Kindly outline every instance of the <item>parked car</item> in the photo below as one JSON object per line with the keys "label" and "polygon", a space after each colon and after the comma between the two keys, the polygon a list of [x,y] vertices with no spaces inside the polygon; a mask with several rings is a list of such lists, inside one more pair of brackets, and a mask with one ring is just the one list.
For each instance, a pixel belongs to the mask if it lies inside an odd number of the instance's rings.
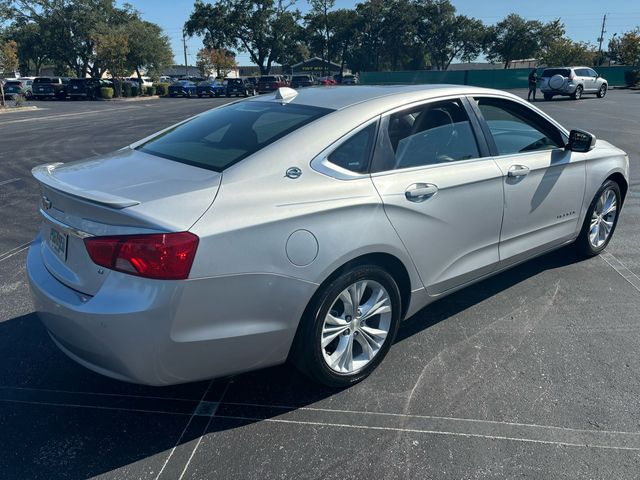
{"label": "parked car", "polygon": [[147,87],[151,87],[153,86],[153,82],[150,77],[146,76],[139,77],[135,76],[128,78],[129,81],[143,89],[143,93],[145,91]]}
{"label": "parked car", "polygon": [[17,79],[15,80],[7,80],[4,86],[4,91],[5,97],[13,97],[17,95],[20,95],[26,98],[31,98],[32,94],[32,80],[26,79]]}
{"label": "parked car", "polygon": [[33,80],[32,89],[32,98],[37,99],[53,98],[64,99],[67,95],[67,84],[69,79],[65,77],[37,77]]}
{"label": "parked car", "polygon": [[73,78],[69,80],[67,87],[68,95],[71,99],[90,99],[94,100],[100,97],[100,90],[102,86],[106,86],[100,78]]}
{"label": "parked car", "polygon": [[584,93],[596,94],[598,98],[602,98],[606,95],[609,83],[590,67],[564,67],[560,68],[547,68],[542,71],[540,89],[544,96],[545,100],[550,100],[555,96],[570,96],[573,100],[580,99]]}
{"label": "parked car", "polygon": [[229,78],[225,79],[226,85],[226,96],[229,97],[233,95],[237,97],[241,95],[245,97],[252,96],[256,95],[256,90],[254,85],[245,79],[237,78]]}
{"label": "parked car", "polygon": [[272,92],[282,87],[288,86],[284,79],[281,75],[266,75],[260,77],[258,82],[257,89],[258,93],[265,93]]}
{"label": "parked car", "polygon": [[226,94],[226,85],[225,81],[217,80],[207,80],[209,81],[204,81],[197,84],[197,93],[198,97],[208,96],[211,97],[219,97]]}
{"label": "parked car", "polygon": [[182,80],[175,82],[168,87],[169,96],[172,97],[182,96],[185,97],[189,97],[197,95],[197,86],[194,82],[186,80]]}
{"label": "parked car", "polygon": [[53,163],[34,168],[33,175],[40,184],[42,225],[28,252],[26,268],[36,311],[56,345],[68,356],[98,373],[137,383],[164,385],[223,376],[282,363],[289,358],[306,374],[327,385],[344,387],[364,379],[383,359],[393,344],[400,322],[437,299],[526,260],[568,244],[586,257],[600,254],[613,236],[629,183],[629,158],[622,150],[581,130],[569,130],[519,97],[502,91],[466,86],[359,86],[347,89],[279,89],[273,96],[252,98],[213,109],[106,156],[79,163]]}
{"label": "parked car", "polygon": [[291,88],[299,88],[312,86],[316,84],[315,78],[311,75],[293,75],[291,81]]}
{"label": "parked car", "polygon": [[319,77],[318,79],[318,83],[322,85],[328,86],[337,85],[337,81],[332,77],[331,76],[328,76],[324,77]]}
{"label": "parked car", "polygon": [[359,84],[359,78],[355,75],[350,74],[346,74],[342,76],[340,83],[344,85],[355,85]]}
{"label": "parked car", "polygon": [[250,82],[257,90],[257,86],[259,79],[259,77],[246,77],[246,80]]}

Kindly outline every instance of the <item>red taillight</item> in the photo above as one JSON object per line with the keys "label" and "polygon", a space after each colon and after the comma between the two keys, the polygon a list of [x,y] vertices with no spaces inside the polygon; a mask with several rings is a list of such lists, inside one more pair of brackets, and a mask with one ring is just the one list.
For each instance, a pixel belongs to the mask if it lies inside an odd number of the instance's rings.
{"label": "red taillight", "polygon": [[177,233],[95,237],[89,237],[84,240],[86,248],[93,262],[101,266],[114,270],[153,279],[176,280],[184,279],[188,277],[195,255],[199,240],[197,236],[187,231]]}

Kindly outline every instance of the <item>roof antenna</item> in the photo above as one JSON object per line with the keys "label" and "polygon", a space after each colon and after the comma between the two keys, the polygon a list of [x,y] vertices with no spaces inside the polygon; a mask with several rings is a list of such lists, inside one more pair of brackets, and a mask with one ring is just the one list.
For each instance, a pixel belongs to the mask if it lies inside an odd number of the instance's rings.
{"label": "roof antenna", "polygon": [[275,98],[276,100],[280,100],[283,105],[290,102],[292,100],[298,95],[298,92],[294,89],[287,87],[281,87],[276,91]]}

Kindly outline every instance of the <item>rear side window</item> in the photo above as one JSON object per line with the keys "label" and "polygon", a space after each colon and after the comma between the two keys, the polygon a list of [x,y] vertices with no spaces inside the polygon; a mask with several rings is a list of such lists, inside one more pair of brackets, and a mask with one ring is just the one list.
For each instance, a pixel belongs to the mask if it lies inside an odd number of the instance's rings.
{"label": "rear side window", "polygon": [[568,69],[557,68],[554,68],[550,69],[545,69],[542,74],[542,77],[552,77],[555,75],[561,75],[565,77],[569,77],[570,73]]}
{"label": "rear side window", "polygon": [[297,129],[331,112],[330,109],[300,105],[265,102],[242,102],[215,109],[192,119],[160,135],[138,147],[141,151],[187,164],[216,171],[221,171],[238,162]]}
{"label": "rear side window", "polygon": [[589,77],[590,75],[590,73],[588,69],[584,68],[582,69],[576,69],[575,72],[577,76],[585,77]]}

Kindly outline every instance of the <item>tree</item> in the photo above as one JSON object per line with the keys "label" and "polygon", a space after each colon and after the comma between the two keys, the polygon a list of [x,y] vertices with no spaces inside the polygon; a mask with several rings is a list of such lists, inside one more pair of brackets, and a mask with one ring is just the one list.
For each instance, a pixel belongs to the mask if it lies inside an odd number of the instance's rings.
{"label": "tree", "polygon": [[575,42],[566,37],[561,37],[553,40],[546,45],[540,58],[541,63],[550,66],[559,66],[580,64],[585,65],[592,65],[597,54],[594,50],[594,47],[588,43],[582,42]]}
{"label": "tree", "polygon": [[[130,51],[129,46],[129,39],[126,31],[122,28],[118,30],[106,30],[94,34],[92,41],[95,46],[96,55],[111,75],[114,80],[120,79],[128,75],[130,70],[127,64],[127,57]],[[116,96],[120,96],[120,92],[121,82],[118,81],[114,82],[116,90]]]}
{"label": "tree", "polygon": [[[5,73],[9,72],[13,72],[18,68],[17,46],[16,42],[11,39],[0,44],[0,71]],[[0,81],[0,104],[5,108],[4,89]]]}
{"label": "tree", "polygon": [[461,15],[456,15],[456,10],[449,0],[419,0],[415,2],[417,25],[417,36],[424,44],[429,53],[432,64],[439,70],[446,70],[455,58],[460,58],[466,61],[470,61],[478,57],[482,50],[485,37],[485,28],[483,23],[479,20]]}
{"label": "tree", "polygon": [[609,55],[612,61],[625,65],[633,65],[640,64],[640,27],[633,30],[626,32],[620,37],[614,36],[609,43]]}
{"label": "tree", "polygon": [[141,70],[145,70],[148,75],[155,77],[159,77],[161,70],[173,63],[173,54],[169,39],[163,32],[159,26],[153,23],[141,20],[136,12],[126,23],[124,28],[127,36],[129,50],[126,59],[126,63],[130,70],[135,70],[139,78],[141,78]]}
{"label": "tree", "polygon": [[197,52],[197,65],[203,77],[210,77],[211,71],[215,70],[218,77],[223,77],[236,68],[237,64],[233,53],[225,49],[203,48]]}
{"label": "tree", "polygon": [[544,24],[536,20],[528,21],[516,14],[510,14],[500,22],[488,29],[486,55],[490,61],[500,61],[504,63],[504,69],[509,68],[513,60],[533,58],[540,54],[543,49],[551,42],[564,35],[564,28],[561,22],[557,20]]}
{"label": "tree", "polygon": [[[312,10],[312,15],[320,19],[320,24],[323,32],[322,39],[323,39],[321,51],[321,57],[324,63],[331,61],[329,54],[329,32],[330,28],[329,21],[329,10],[335,6],[335,0],[308,0]],[[325,70],[323,65],[322,76],[326,74]]]}
{"label": "tree", "polygon": [[347,9],[339,9],[329,13],[329,23],[332,27],[333,33],[332,38],[336,56],[335,58],[339,59],[341,66],[340,74],[343,74],[346,63],[350,63],[357,38],[357,16],[356,11]]}
{"label": "tree", "polygon": [[40,26],[36,23],[16,22],[9,30],[8,36],[15,40],[18,46],[18,57],[20,70],[23,75],[28,75],[32,70],[36,76],[39,76],[42,65],[49,60],[47,48],[47,44],[49,40],[47,34],[41,30]]}
{"label": "tree", "polygon": [[285,3],[286,0],[219,0],[213,5],[205,4],[200,0],[196,0],[193,12],[185,24],[185,32],[190,36],[195,34],[205,36],[205,47],[234,49],[247,52],[254,63],[259,66],[262,75],[268,74],[273,63],[279,59],[287,49],[288,39],[295,31],[300,14],[297,10],[289,11],[293,3]]}

